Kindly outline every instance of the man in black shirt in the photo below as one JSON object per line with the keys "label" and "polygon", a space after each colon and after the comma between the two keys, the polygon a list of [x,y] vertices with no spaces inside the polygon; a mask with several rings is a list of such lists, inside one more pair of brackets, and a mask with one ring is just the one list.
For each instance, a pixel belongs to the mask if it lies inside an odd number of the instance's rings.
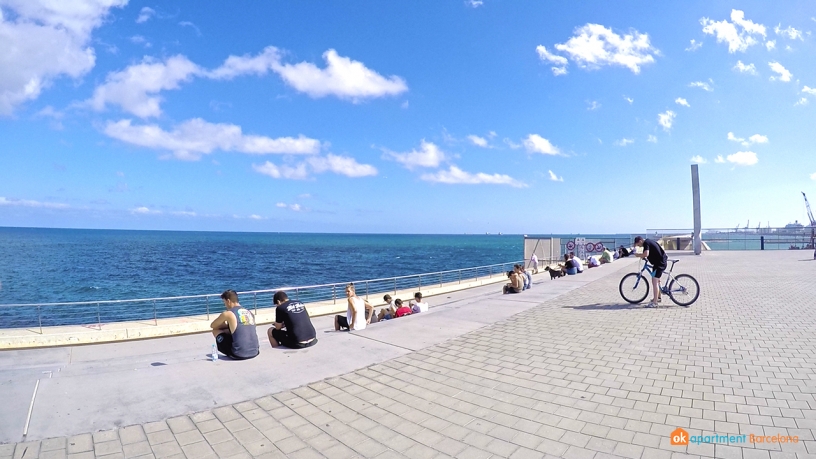
{"label": "man in black shirt", "polygon": [[304,304],[298,301],[290,301],[284,291],[277,291],[272,299],[276,307],[276,317],[274,325],[268,331],[268,335],[272,348],[282,346],[294,349],[307,348],[317,343],[316,333]]}
{"label": "man in black shirt", "polygon": [[656,307],[660,300],[660,279],[664,271],[667,267],[667,255],[659,244],[650,239],[644,239],[638,235],[634,240],[634,246],[643,248],[642,254],[636,254],[637,257],[645,259],[653,266],[652,273],[652,280],[653,300],[645,307]]}

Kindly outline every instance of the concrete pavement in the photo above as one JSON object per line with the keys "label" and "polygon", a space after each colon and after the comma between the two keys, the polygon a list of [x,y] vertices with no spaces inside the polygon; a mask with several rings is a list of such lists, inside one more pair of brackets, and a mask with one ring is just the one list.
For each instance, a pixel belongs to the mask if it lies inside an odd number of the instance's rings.
{"label": "concrete pavement", "polygon": [[[157,349],[155,342],[128,343],[129,355],[116,358],[96,346],[63,350],[63,354],[0,354],[0,367],[11,391],[3,408],[3,424],[19,397],[27,408],[35,374],[45,368],[62,370],[50,379],[104,380],[83,396],[85,387],[78,383],[55,390],[41,406],[38,394],[30,442],[0,445],[0,458],[262,457],[491,458],[667,458],[816,459],[816,301],[813,297],[816,263],[800,252],[710,252],[699,257],[682,255],[676,271],[695,275],[703,288],[699,301],[688,309],[672,305],[650,310],[622,302],[616,289],[621,276],[634,267],[624,262],[555,281],[539,276],[533,290],[519,295],[500,296],[495,289],[466,291],[470,296],[432,299],[435,305],[450,301],[433,312],[374,326],[358,334],[323,333],[321,343],[305,352],[264,350],[253,362],[203,362],[207,337],[171,338],[183,352]],[[748,438],[745,442],[671,444],[671,434],[681,428],[689,438],[715,435]],[[121,359],[142,362],[144,368],[111,370]],[[32,364],[18,369],[21,359]],[[59,399],[81,397],[77,403]]]}

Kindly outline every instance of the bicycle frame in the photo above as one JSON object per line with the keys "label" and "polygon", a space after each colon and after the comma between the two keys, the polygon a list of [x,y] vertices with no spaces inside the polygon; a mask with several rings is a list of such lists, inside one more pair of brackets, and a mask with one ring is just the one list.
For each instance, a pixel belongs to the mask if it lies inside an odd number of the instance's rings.
{"label": "bicycle frame", "polygon": [[[671,261],[671,267],[663,272],[667,275],[663,284],[660,288],[660,293],[667,293],[669,284],[674,278],[672,274],[672,270],[675,263],[675,261]],[[643,272],[645,271],[649,273],[650,278],[654,270],[653,266],[645,259],[643,259],[644,263],[643,267],[639,270],[638,274],[638,279],[635,284],[636,289],[639,283],[644,277]]]}

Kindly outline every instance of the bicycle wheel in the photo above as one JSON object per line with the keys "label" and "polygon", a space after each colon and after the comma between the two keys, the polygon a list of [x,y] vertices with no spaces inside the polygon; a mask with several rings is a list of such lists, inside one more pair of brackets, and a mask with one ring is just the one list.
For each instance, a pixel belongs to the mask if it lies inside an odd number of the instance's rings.
{"label": "bicycle wheel", "polygon": [[698,299],[700,291],[699,284],[695,278],[686,274],[681,274],[674,277],[672,281],[669,285],[668,293],[673,302],[678,305],[686,307],[692,304]]}
{"label": "bicycle wheel", "polygon": [[620,280],[619,291],[624,300],[632,304],[636,304],[641,302],[648,296],[650,288],[648,279],[638,273],[629,273]]}

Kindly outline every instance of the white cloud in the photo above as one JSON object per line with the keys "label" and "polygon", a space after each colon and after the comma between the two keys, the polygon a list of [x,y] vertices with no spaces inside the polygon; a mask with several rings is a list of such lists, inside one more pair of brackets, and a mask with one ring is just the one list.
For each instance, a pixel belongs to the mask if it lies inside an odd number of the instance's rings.
{"label": "white cloud", "polygon": [[483,5],[484,2],[481,0],[466,0],[465,3],[466,5],[471,7],[473,8],[477,8]]}
{"label": "white cloud", "polygon": [[343,175],[353,178],[377,175],[378,171],[375,167],[367,164],[360,164],[354,158],[330,154],[324,157],[314,156],[307,159],[305,161],[293,166],[287,165],[277,165],[268,161],[260,165],[253,164],[253,169],[257,172],[278,179],[278,178],[298,180],[302,180],[310,178],[312,174],[320,174],[328,171],[339,175]]}
{"label": "white cloud", "polygon": [[786,36],[788,38],[792,40],[803,40],[802,31],[794,28],[790,26],[784,29],[781,28],[781,23],[775,27],[774,31],[778,35]]}
{"label": "white cloud", "polygon": [[812,173],[814,174],[810,174],[811,181],[812,180],[816,180],[816,173]]}
{"label": "white cloud", "polygon": [[124,6],[128,0],[89,0],[84,2],[39,0],[3,0],[0,12],[0,115],[11,115],[16,106],[28,100],[34,100],[59,77],[66,76],[76,79],[90,71],[95,65],[95,51],[90,45],[93,30],[101,25],[111,8]]}
{"label": "white cloud", "polygon": [[624,96],[624,100],[626,100],[630,105],[633,104],[634,100],[633,98]]}
{"label": "white cloud", "polygon": [[405,153],[400,153],[384,150],[386,159],[392,159],[398,162],[407,168],[412,169],[416,167],[423,167],[434,168],[439,166],[441,162],[447,159],[445,153],[437,146],[431,142],[426,142],[423,138],[419,150],[415,149]]}
{"label": "white cloud", "polygon": [[305,93],[314,98],[319,98],[332,95],[342,99],[357,101],[368,98],[372,98],[397,95],[407,91],[408,87],[403,79],[397,76],[384,77],[365,66],[362,62],[354,61],[347,57],[339,56],[334,49],[330,49],[322,55],[326,62],[326,68],[321,69],[311,63],[305,62],[294,64],[274,64],[273,70],[279,74],[286,83],[298,91]]}
{"label": "white cloud", "polygon": [[715,36],[718,42],[728,44],[729,52],[733,53],[737,51],[745,52],[749,47],[759,43],[754,37],[754,35],[766,37],[766,29],[764,25],[753,22],[744,18],[744,12],[740,10],[732,10],[731,15],[732,23],[727,20],[719,21],[714,21],[705,17],[700,20],[704,33]]}
{"label": "white cloud", "polygon": [[488,146],[488,142],[485,138],[474,135],[468,135],[467,138],[475,145],[483,148],[487,148]]}
{"label": "white cloud", "polygon": [[802,89],[802,93],[803,92],[810,95],[816,96],[816,88],[811,88],[807,86],[803,86],[805,87]]}
{"label": "white cloud", "polygon": [[451,165],[448,170],[441,170],[435,173],[423,174],[420,178],[425,181],[449,184],[486,184],[507,185],[518,188],[524,188],[528,186],[507,175],[501,174],[494,174],[478,173],[474,174],[466,172],[455,166]]}
{"label": "white cloud", "polygon": [[253,164],[253,169],[257,172],[277,179],[280,178],[296,180],[303,180],[309,178],[309,172],[305,163],[301,163],[294,167],[286,165],[278,166],[268,161],[267,160],[264,164],[258,165]]}
{"label": "white cloud", "polygon": [[699,155],[695,155],[697,156],[693,156],[690,160],[692,163],[699,164],[703,164],[707,163],[707,160],[701,156]]}
{"label": "white cloud", "polygon": [[596,101],[592,101],[588,103],[588,105],[587,110],[592,111],[594,111],[600,108],[601,106],[601,104]]}
{"label": "white cloud", "polygon": [[279,208],[285,208],[297,212],[304,210],[300,204],[288,204],[281,202],[279,202],[275,205]]}
{"label": "white cloud", "polygon": [[375,167],[371,165],[358,163],[354,158],[329,154],[324,157],[310,157],[307,161],[315,173],[322,173],[326,171],[330,171],[337,174],[353,178],[377,175],[378,171]]}
{"label": "white cloud", "polygon": [[775,49],[776,45],[776,41],[774,40],[769,40],[765,42],[766,49],[769,51]]}
{"label": "white cloud", "polygon": [[728,132],[727,135],[727,139],[731,141],[739,142],[743,142],[746,140],[743,138],[737,137],[732,133],[734,132]]}
{"label": "white cloud", "polygon": [[768,62],[771,70],[780,76],[771,76],[770,79],[772,81],[778,80],[784,82],[790,82],[792,75],[786,68],[776,61]]}
{"label": "white cloud", "polygon": [[178,23],[179,26],[184,27],[189,27],[193,29],[196,33],[197,36],[202,36],[202,33],[198,26],[197,26],[193,23],[189,21],[182,21]]}
{"label": "white cloud", "polygon": [[737,165],[747,166],[756,164],[758,161],[757,155],[753,152],[749,151],[742,152],[738,152],[727,156],[726,159],[727,161]]}
{"label": "white cloud", "polygon": [[[596,69],[606,66],[624,66],[637,75],[640,71],[642,66],[655,62],[654,56],[659,55],[659,51],[650,44],[648,34],[643,33],[633,30],[629,34],[619,35],[611,29],[599,24],[589,23],[576,29],[573,36],[564,43],[554,45],[555,49],[569,56],[572,61],[580,67],[588,69]],[[565,74],[567,61],[563,57],[547,52],[543,46],[538,46],[537,50],[541,58],[561,66],[553,68],[554,74],[558,67]]]}
{"label": "white cloud", "polygon": [[514,149],[518,149],[522,148],[522,145],[514,142],[510,139],[508,138],[504,138],[503,141],[509,148]]}
{"label": "white cloud", "polygon": [[768,143],[768,137],[763,135],[758,134],[754,134],[748,138],[748,140],[751,144],[760,143],[765,144],[763,143]]}
{"label": "white cloud", "polygon": [[686,99],[678,97],[675,101],[676,104],[681,105],[686,107],[690,107],[690,106]]}
{"label": "white cloud", "polygon": [[552,170],[548,170],[549,178],[551,181],[564,182],[563,177],[560,177],[555,174]]}
{"label": "white cloud", "polygon": [[657,143],[658,141],[657,137],[653,135],[648,135],[647,141],[653,143]]}
{"label": "white cloud", "polygon": [[718,155],[715,159],[715,163],[725,163],[725,160],[722,155]]}
{"label": "white cloud", "polygon": [[758,74],[757,73],[756,69],[754,64],[745,65],[744,63],[738,60],[737,64],[733,67],[733,69],[738,71],[741,73],[746,73],[754,75]]}
{"label": "white cloud", "polygon": [[158,210],[151,209],[147,207],[143,206],[132,209],[131,208],[131,213],[136,214],[146,215],[150,215],[153,214],[153,215],[162,213],[162,211]]}
{"label": "white cloud", "polygon": [[689,87],[697,87],[709,92],[713,91],[713,89],[708,83],[700,81],[696,81],[689,84]]}
{"label": "white cloud", "polygon": [[108,73],[105,83],[96,88],[92,97],[85,102],[97,111],[101,111],[109,104],[119,105],[124,111],[131,113],[141,118],[156,117],[162,114],[160,107],[161,97],[157,95],[161,90],[178,89],[182,82],[189,81],[203,70],[184,56],[178,55],[161,62],[155,62],[149,58],[145,58],[142,63],[130,66],[123,71]]}
{"label": "white cloud", "polygon": [[805,97],[801,97],[794,105],[794,106],[805,105],[807,105],[809,102],[807,98]]}
{"label": "white cloud", "polygon": [[760,143],[761,144],[768,143],[769,141],[768,137],[763,135],[757,134],[751,135],[747,140],[743,138],[735,136],[732,132],[728,132],[727,137],[728,140],[740,143],[744,146],[748,147],[749,146]]}
{"label": "white cloud", "polygon": [[263,136],[243,134],[240,125],[210,123],[198,117],[177,125],[172,131],[166,131],[157,125],[132,125],[131,120],[126,119],[115,122],[108,122],[104,129],[105,134],[120,141],[148,148],[171,151],[176,158],[186,160],[198,160],[202,155],[209,154],[216,150],[241,152],[251,154],[274,154],[278,153],[299,154],[314,154],[320,150],[320,141],[302,136],[295,138],[291,137],[273,138]]}
{"label": "white cloud", "polygon": [[658,121],[665,131],[669,131],[671,128],[676,117],[676,113],[671,110],[667,110],[666,112],[658,114]]}
{"label": "white cloud", "polygon": [[540,45],[535,48],[541,60],[550,62],[556,65],[551,68],[552,71],[555,76],[564,75],[568,73],[566,67],[568,64],[568,59],[562,56],[556,55],[548,51],[544,45]]}
{"label": "white cloud", "polygon": [[684,50],[689,51],[695,51],[704,45],[703,44],[702,42],[698,42],[694,39],[690,39],[690,46]]}
{"label": "white cloud", "polygon": [[523,145],[529,153],[539,153],[547,155],[559,155],[561,154],[560,150],[547,139],[537,134],[529,134],[526,139],[523,140]]}
{"label": "white cloud", "polygon": [[206,73],[207,77],[218,80],[229,80],[242,75],[252,74],[260,76],[265,74],[278,65],[281,57],[280,52],[276,47],[269,46],[256,56],[245,55],[241,56],[230,55],[220,67]]}
{"label": "white cloud", "polygon": [[634,143],[634,139],[626,138],[624,138],[619,140],[615,141],[615,145],[621,146],[624,147],[630,144]]}
{"label": "white cloud", "polygon": [[17,207],[30,207],[35,208],[58,209],[65,209],[71,207],[66,204],[22,199],[8,198],[0,196],[0,206]]}
{"label": "white cloud", "polygon": [[147,7],[143,7],[140,11],[140,12],[136,20],[136,23],[143,23],[148,21],[151,17],[155,16],[156,11],[151,8]]}

